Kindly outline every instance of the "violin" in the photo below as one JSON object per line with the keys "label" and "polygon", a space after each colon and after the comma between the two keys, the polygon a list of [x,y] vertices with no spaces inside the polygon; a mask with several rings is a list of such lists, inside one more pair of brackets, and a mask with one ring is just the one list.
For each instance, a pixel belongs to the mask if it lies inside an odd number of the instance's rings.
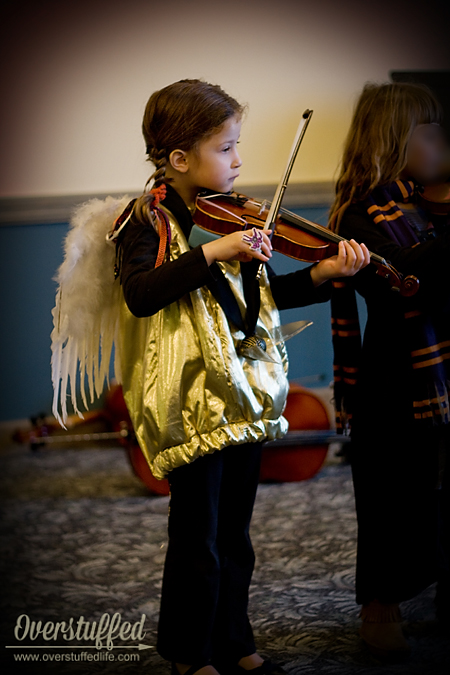
{"label": "violin", "polygon": [[429,214],[441,216],[450,215],[450,146],[447,145],[439,172],[439,179],[433,184],[422,187],[418,193],[418,202]]}
{"label": "violin", "polygon": [[419,195],[418,200],[420,205],[428,212],[435,215],[450,215],[450,180],[439,184],[426,186]]}
{"label": "violin", "polygon": [[[273,226],[272,249],[296,260],[314,263],[337,254],[339,242],[347,240],[328,229],[293,213],[283,208],[279,208]],[[272,204],[265,200],[261,202],[238,193],[231,193],[197,197],[193,220],[201,228],[213,234],[226,235],[238,230],[244,231],[253,227],[264,229]],[[387,281],[393,290],[399,291],[402,296],[409,297],[418,292],[419,280],[413,275],[404,276],[387,261],[379,255],[370,252],[370,261],[376,268],[376,273]]]}

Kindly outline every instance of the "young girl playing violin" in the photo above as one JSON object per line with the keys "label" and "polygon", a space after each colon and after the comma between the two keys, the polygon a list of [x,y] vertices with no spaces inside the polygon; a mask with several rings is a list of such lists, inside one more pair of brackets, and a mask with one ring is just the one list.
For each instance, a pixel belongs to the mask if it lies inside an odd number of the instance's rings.
{"label": "young girl playing violin", "polygon": [[[154,163],[153,187],[133,203],[116,225],[122,227],[118,240],[120,275],[124,298],[119,339],[124,394],[136,435],[155,477],[168,477],[170,485],[169,538],[163,580],[157,649],[164,658],[172,662],[172,675],[233,675],[250,670],[255,674],[285,672],[278,666],[262,659],[257,653],[247,613],[248,593],[254,562],[249,527],[257,487],[262,441],[284,436],[288,425],[282,415],[288,388],[285,346],[269,342],[271,333],[279,324],[278,310],[327,300],[329,278],[352,275],[369,262],[367,249],[353,241],[340,244],[339,254],[312,267],[284,276],[275,276],[269,269],[262,272],[259,297],[255,299],[255,275],[260,263],[267,263],[272,256],[270,239],[264,231],[236,232],[191,249],[188,242],[193,222],[192,215],[197,195],[204,190],[230,192],[242,166],[237,147],[244,108],[220,88],[198,80],[182,80],[154,93],[148,101],[142,125],[148,159]],[[239,349],[245,336],[267,344],[267,360],[247,358]],[[261,303],[252,323],[249,302]]]}
{"label": "young girl playing violin", "polygon": [[351,282],[367,303],[368,317],[361,354],[356,307],[347,283],[335,283],[332,301],[336,404],[343,424],[351,421],[352,436],[351,455],[358,524],[358,545],[356,579],[356,601],[363,606],[361,636],[374,653],[386,657],[406,655],[410,648],[401,630],[399,604],[437,581],[437,617],[448,621],[449,579],[449,499],[448,484],[450,435],[449,414],[450,364],[450,287],[448,273],[450,233],[446,217],[434,218],[420,206],[420,188],[440,178],[445,148],[440,109],[430,91],[418,84],[366,84],[357,104],[345,147],[330,224],[342,236],[364,239],[370,250],[389,260],[399,272],[419,278],[419,293],[408,298],[392,292],[367,268]]}

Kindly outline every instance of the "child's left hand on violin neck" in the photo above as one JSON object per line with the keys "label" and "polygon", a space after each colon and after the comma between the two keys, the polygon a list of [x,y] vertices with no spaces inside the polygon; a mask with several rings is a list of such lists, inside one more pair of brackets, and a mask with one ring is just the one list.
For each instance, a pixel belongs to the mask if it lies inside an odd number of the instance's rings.
{"label": "child's left hand on violin neck", "polygon": [[363,244],[359,244],[353,239],[349,241],[340,241],[337,255],[324,259],[311,268],[310,272],[315,288],[329,279],[352,276],[369,264],[370,260],[370,254],[368,248]]}

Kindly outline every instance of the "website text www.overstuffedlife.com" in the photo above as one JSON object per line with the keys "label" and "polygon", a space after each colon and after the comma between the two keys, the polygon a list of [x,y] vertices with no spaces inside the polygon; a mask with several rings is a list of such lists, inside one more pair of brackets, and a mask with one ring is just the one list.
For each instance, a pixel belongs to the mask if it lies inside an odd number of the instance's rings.
{"label": "website text www.overstuffedlife.com", "polygon": [[15,644],[5,645],[5,649],[12,650],[14,662],[62,662],[97,662],[102,661],[139,662],[141,650],[154,649],[153,645],[143,643],[146,633],[144,629],[146,615],[142,614],[140,620],[132,624],[128,621],[123,621],[120,612],[112,614],[104,613],[98,621],[88,621],[82,616],[62,621],[49,621],[33,620],[26,614],[21,614],[17,619],[14,629]]}

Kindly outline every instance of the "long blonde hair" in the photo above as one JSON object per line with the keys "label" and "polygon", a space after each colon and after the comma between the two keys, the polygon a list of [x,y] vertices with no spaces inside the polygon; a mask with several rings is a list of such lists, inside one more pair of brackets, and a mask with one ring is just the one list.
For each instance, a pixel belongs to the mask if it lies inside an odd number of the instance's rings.
{"label": "long blonde hair", "polygon": [[364,200],[376,186],[386,184],[396,179],[406,166],[408,142],[415,127],[419,124],[441,123],[442,113],[440,106],[429,89],[423,85],[412,83],[387,83],[381,84],[367,83],[358,99],[345,145],[336,187],[336,196],[330,211],[330,228],[336,232],[346,208],[353,202]]}

